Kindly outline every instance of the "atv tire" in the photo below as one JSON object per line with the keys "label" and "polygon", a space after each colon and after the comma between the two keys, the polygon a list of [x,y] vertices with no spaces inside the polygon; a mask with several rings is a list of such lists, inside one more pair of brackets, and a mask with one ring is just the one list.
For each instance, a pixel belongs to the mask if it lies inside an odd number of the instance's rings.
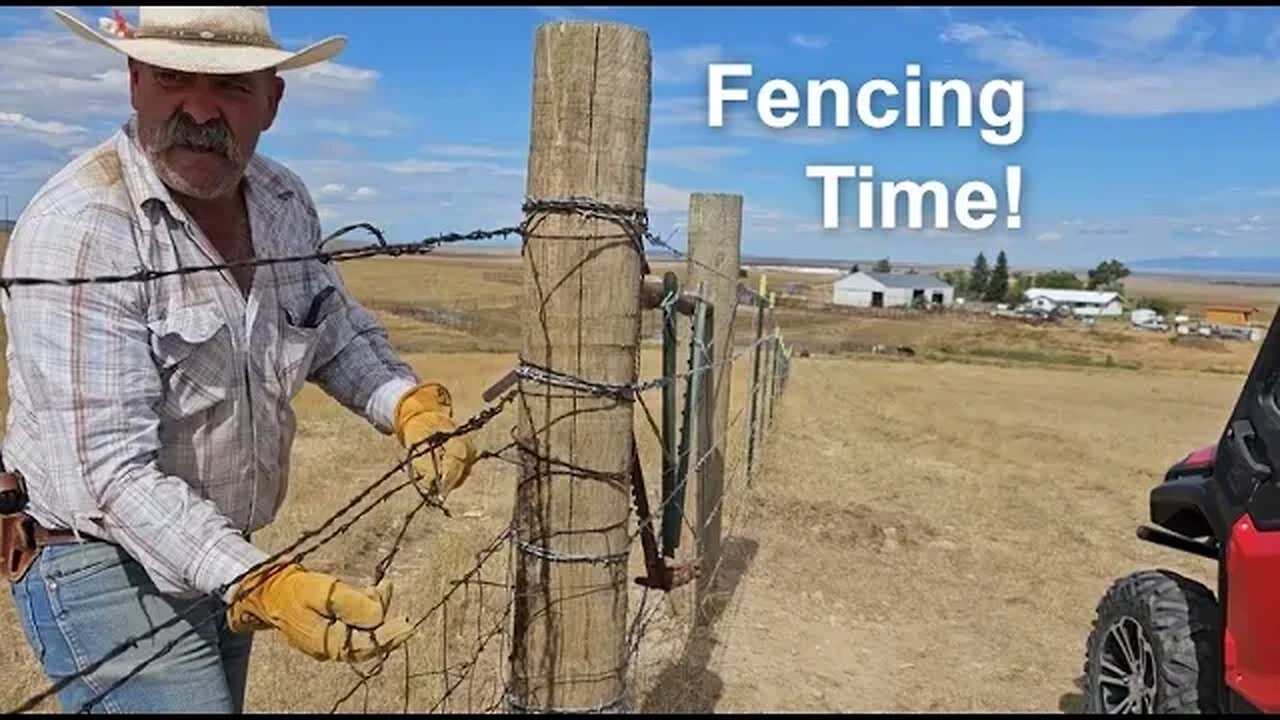
{"label": "atv tire", "polygon": [[1132,702],[1141,704],[1136,711],[1144,714],[1219,713],[1218,689],[1222,670],[1219,647],[1219,612],[1214,594],[1203,585],[1171,571],[1138,571],[1113,583],[1097,607],[1096,615],[1088,641],[1085,666],[1085,713],[1134,712]]}

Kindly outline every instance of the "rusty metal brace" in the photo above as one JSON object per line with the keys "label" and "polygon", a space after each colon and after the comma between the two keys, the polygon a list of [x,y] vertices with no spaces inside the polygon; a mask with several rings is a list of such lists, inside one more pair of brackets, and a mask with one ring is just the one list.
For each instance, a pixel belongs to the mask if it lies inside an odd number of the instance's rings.
{"label": "rusty metal brace", "polygon": [[660,589],[665,592],[684,585],[701,575],[697,561],[682,563],[670,567],[660,555],[653,529],[652,518],[644,485],[644,477],[637,444],[633,434],[632,455],[632,485],[633,499],[640,526],[640,535],[645,561],[647,576],[634,579],[636,583],[647,588]]}

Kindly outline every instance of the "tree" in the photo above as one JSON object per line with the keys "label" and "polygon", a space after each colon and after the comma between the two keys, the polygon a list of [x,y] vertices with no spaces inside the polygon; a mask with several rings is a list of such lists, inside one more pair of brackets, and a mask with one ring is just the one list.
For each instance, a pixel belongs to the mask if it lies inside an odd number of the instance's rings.
{"label": "tree", "polygon": [[1040,288],[1063,289],[1084,289],[1084,283],[1075,273],[1063,270],[1054,270],[1040,274],[1035,277],[1035,286]]}
{"label": "tree", "polygon": [[850,274],[854,274],[859,272],[860,268],[859,264],[854,264],[850,270]]}
{"label": "tree", "polygon": [[1036,276],[1032,273],[1024,273],[1020,272],[1015,274],[1013,279],[1009,284],[1008,289],[1005,295],[1004,301],[1012,305],[1021,303],[1026,290],[1036,286],[1035,281]]}
{"label": "tree", "polygon": [[973,299],[980,299],[985,296],[990,272],[984,253],[980,252],[975,259],[973,266],[969,274],[968,291]]}
{"label": "tree", "polygon": [[874,265],[873,271],[880,273],[887,273],[891,272],[891,265],[888,258],[883,258]]}
{"label": "tree", "polygon": [[1009,290],[1009,271],[1005,251],[1000,251],[993,269],[988,280],[983,298],[989,302],[1004,302]]}
{"label": "tree", "polygon": [[1169,318],[1179,313],[1182,308],[1179,304],[1169,299],[1160,297],[1143,297],[1137,299],[1134,303],[1134,307],[1151,309],[1160,315]]}
{"label": "tree", "polygon": [[953,288],[955,297],[966,297],[969,290],[969,280],[967,271],[963,269],[956,269],[942,273],[940,277]]}
{"label": "tree", "polygon": [[1093,290],[1097,289],[1107,291],[1123,292],[1122,279],[1130,274],[1130,270],[1118,260],[1112,259],[1103,262],[1088,272],[1088,289]]}

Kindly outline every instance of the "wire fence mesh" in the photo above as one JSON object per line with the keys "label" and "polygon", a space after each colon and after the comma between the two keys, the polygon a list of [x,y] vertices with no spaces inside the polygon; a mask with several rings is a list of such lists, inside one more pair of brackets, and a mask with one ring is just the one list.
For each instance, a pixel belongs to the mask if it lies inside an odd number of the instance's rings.
{"label": "wire fence mesh", "polygon": [[[377,581],[396,574],[403,563],[432,562],[431,552],[405,553],[407,545],[440,542],[441,528],[424,529],[425,517],[450,518],[451,513],[427,485],[407,473],[412,460],[440,448],[451,437],[475,433],[509,415],[521,388],[633,402],[636,414],[636,468],[655,480],[664,438],[650,408],[657,391],[702,372],[709,378],[731,369],[737,374],[730,421],[700,445],[682,441],[680,486],[663,498],[655,481],[635,490],[645,495],[648,517],[631,514],[626,544],[653,531],[665,508],[686,485],[697,483],[704,465],[715,455],[724,463],[723,491],[709,514],[720,513],[724,540],[719,558],[699,572],[715,579],[703,595],[693,583],[664,591],[629,582],[632,601],[625,645],[626,692],[608,707],[568,708],[585,712],[624,709],[677,710],[698,707],[688,668],[705,663],[715,622],[725,612],[750,544],[738,532],[750,518],[750,447],[761,452],[772,416],[754,408],[784,387],[790,353],[781,347],[767,299],[741,285],[731,307],[714,309],[735,318],[742,303],[756,307],[769,332],[731,348],[726,360],[626,384],[603,383],[559,372],[521,360],[495,388],[493,401],[449,433],[439,433],[408,449],[403,460],[366,485],[318,524],[275,552],[264,565],[285,559],[300,561],[341,538],[357,523],[378,517],[380,539],[359,571]],[[473,552],[467,567],[439,567],[429,586],[400,587],[398,597],[412,607],[413,635],[403,646],[368,663],[350,663],[351,680],[345,686],[331,689],[330,712],[487,712],[502,709],[538,711],[510,691],[509,664],[515,592],[513,553],[554,552],[517,539],[514,524],[508,524]],[[397,257],[429,253],[442,245],[531,233],[545,214],[558,213],[612,220],[643,257],[644,242],[686,256],[649,231],[644,210],[613,206],[582,198],[526,202],[526,222],[509,227],[435,236],[410,244],[389,245],[377,227],[363,223],[344,228],[317,243],[316,253],[154,272],[144,268],[127,275],[76,278],[0,278],[0,287],[8,294],[33,285],[81,286],[127,282],[150,282],[166,275],[224,271],[236,267],[308,262],[329,263],[383,256]],[[13,713],[33,710],[80,678],[92,678],[100,691],[74,711],[89,712],[187,638],[224,615],[224,605],[180,615],[88,662],[12,708]],[[700,565],[699,538],[708,528],[683,512],[680,551],[672,562]],[[515,439],[480,453],[476,465],[504,462],[519,468],[533,450]],[[629,551],[603,561],[623,563],[631,580],[655,572],[651,559]],[[358,228],[374,234],[376,244],[332,251],[322,250],[327,243]],[[741,360],[764,349],[774,352],[775,361],[762,372],[748,374]],[[107,663],[127,656],[131,669],[119,677],[105,678],[99,673]],[[556,468],[572,480],[591,476],[588,469]],[[633,484],[634,472],[609,481]],[[695,423],[681,432],[704,432]],[[537,457],[537,461],[554,465],[556,458]],[[554,601],[540,611],[555,612]],[[705,392],[697,402],[713,402]]]}

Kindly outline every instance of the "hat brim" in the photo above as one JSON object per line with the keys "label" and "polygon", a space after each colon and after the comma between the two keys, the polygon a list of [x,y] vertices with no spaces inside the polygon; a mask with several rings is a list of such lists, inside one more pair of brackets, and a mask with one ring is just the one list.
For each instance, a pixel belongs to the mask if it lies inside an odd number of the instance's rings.
{"label": "hat brim", "polygon": [[346,39],[342,36],[333,36],[294,52],[277,49],[251,46],[239,46],[157,38],[114,38],[103,35],[61,10],[54,10],[56,14],[71,31],[83,39],[99,44],[143,63],[176,71],[203,74],[234,74],[251,73],[270,68],[282,71],[297,69],[328,60],[335,56],[345,47]]}

